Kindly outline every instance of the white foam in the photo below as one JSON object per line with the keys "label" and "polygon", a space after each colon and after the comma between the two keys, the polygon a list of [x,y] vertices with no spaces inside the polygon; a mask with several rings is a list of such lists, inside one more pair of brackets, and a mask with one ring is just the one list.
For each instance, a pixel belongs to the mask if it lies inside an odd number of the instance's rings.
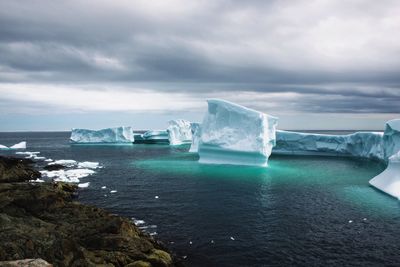
{"label": "white foam", "polygon": [[72,167],[77,165],[77,161],[73,160],[67,160],[63,159],[65,160],[57,160],[48,164],[49,165],[53,165],[57,164],[62,165],[66,167]]}
{"label": "white foam", "polygon": [[36,183],[42,183],[46,181],[43,180],[38,178],[35,180],[29,180],[29,182]]}
{"label": "white foam", "polygon": [[10,149],[6,146],[0,144],[0,149],[3,150],[7,150]]}
{"label": "white foam", "polygon": [[111,190],[110,193],[117,193],[117,190]]}
{"label": "white foam", "polygon": [[43,161],[48,162],[52,162],[54,160],[50,159],[46,159]]}
{"label": "white foam", "polygon": [[145,224],[145,222],[146,221],[142,220],[133,219],[135,225],[137,226]]}
{"label": "white foam", "polygon": [[78,186],[80,188],[87,188],[90,184],[90,182],[85,182],[87,183],[79,183]]}
{"label": "white foam", "polygon": [[54,178],[55,181],[59,181],[73,183],[80,183],[79,179],[86,177],[95,173],[95,171],[88,169],[72,169],[68,170],[64,170],[46,171],[47,170],[40,171],[42,175],[47,177],[50,178]]}
{"label": "white foam", "polygon": [[107,187],[106,186],[102,186],[101,189],[106,189]]}

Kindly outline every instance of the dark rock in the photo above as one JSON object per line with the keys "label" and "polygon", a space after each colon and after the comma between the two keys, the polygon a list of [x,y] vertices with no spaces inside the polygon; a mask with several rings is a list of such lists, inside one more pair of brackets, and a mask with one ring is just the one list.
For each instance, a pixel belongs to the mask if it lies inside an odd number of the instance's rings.
{"label": "dark rock", "polygon": [[[0,189],[0,261],[6,261],[31,258],[41,258],[56,266],[176,266],[180,265],[163,246],[148,235],[143,233],[128,219],[113,215],[102,209],[86,205],[73,201],[73,196],[77,186],[64,183],[9,183],[1,182]],[[27,165],[17,161],[1,158],[0,164],[3,168],[1,175],[5,174],[9,177],[24,177],[36,172]],[[11,171],[6,168],[12,166],[19,166],[18,171]],[[15,179],[0,177],[0,181],[15,181]]]}
{"label": "dark rock", "polygon": [[60,164],[51,164],[53,165],[48,165],[44,167],[43,168],[48,171],[54,171],[58,170],[65,169],[65,166]]}
{"label": "dark rock", "polygon": [[50,267],[54,266],[45,261],[41,259],[24,259],[22,260],[8,261],[4,261],[0,262],[0,267]]}
{"label": "dark rock", "polygon": [[4,157],[0,157],[0,183],[9,182],[21,182],[29,180],[34,180],[41,177],[41,173],[31,167],[32,161],[28,159],[23,159]]}

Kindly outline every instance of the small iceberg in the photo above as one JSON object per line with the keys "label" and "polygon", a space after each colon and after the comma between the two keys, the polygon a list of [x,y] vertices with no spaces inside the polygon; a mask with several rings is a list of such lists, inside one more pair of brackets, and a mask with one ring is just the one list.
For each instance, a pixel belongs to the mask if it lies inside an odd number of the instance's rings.
{"label": "small iceberg", "polygon": [[190,143],[192,142],[192,127],[190,122],[182,119],[177,119],[179,120],[172,120],[168,122],[168,126],[169,125],[167,129],[168,133],[169,144],[172,145],[178,145]]}
{"label": "small iceberg", "polygon": [[23,142],[20,142],[9,147],[0,144],[0,150],[11,150],[22,149],[26,149],[26,141],[21,141]]}

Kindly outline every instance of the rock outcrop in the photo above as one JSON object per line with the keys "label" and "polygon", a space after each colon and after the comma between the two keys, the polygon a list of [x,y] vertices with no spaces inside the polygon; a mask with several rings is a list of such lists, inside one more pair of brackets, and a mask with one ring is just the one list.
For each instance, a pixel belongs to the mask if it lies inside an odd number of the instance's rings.
{"label": "rock outcrop", "polygon": [[31,183],[22,181],[30,180],[40,177],[40,173],[32,168],[29,161],[24,160],[0,157],[0,261],[8,261],[26,259],[42,259],[55,266],[175,266],[180,265],[166,250],[163,245],[148,235],[143,233],[128,219],[113,215],[100,208],[84,205],[74,201],[76,185],[61,183]]}

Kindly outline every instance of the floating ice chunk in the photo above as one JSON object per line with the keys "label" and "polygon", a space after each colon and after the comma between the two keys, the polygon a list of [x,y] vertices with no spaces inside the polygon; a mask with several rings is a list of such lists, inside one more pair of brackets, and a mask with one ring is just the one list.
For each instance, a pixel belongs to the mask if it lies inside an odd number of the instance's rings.
{"label": "floating ice chunk", "polygon": [[117,193],[117,190],[111,190],[110,193]]}
{"label": "floating ice chunk", "polygon": [[133,219],[134,224],[137,226],[145,224],[145,222],[146,221],[142,220]]}
{"label": "floating ice chunk", "polygon": [[348,223],[352,223],[354,221],[350,220],[349,219]]}
{"label": "floating ice chunk", "polygon": [[79,183],[78,186],[80,188],[87,188],[90,184],[90,182],[85,182],[87,183]]}
{"label": "floating ice chunk", "polygon": [[97,162],[92,162],[87,161],[83,162],[79,162],[78,165],[79,168],[86,168],[93,169],[100,168],[99,163]]}
{"label": "floating ice chunk", "polygon": [[42,183],[46,181],[43,180],[38,178],[35,180],[29,180],[29,182],[36,183]]}
{"label": "floating ice chunk", "polygon": [[211,240],[210,243],[213,244],[215,243],[214,240]]}
{"label": "floating ice chunk", "polygon": [[148,131],[143,134],[143,138],[145,143],[168,143],[169,141],[169,136],[168,131],[164,130],[152,130]]}
{"label": "floating ice chunk", "polygon": [[35,160],[46,160],[46,158],[45,157],[37,156],[33,155],[35,156],[31,157]]}
{"label": "floating ice chunk", "polygon": [[272,154],[317,155],[334,155],[358,157],[377,159],[383,159],[384,156],[382,144],[383,133],[379,132],[358,132],[346,135],[333,135],[323,134],[305,133],[286,131],[276,131],[276,145],[273,149]]}
{"label": "floating ice chunk", "polygon": [[107,187],[106,186],[102,186],[101,189],[106,189]]}
{"label": "floating ice chunk", "polygon": [[191,241],[189,241],[189,244],[192,245],[194,243]]}
{"label": "floating ice chunk", "polygon": [[10,149],[26,149],[26,141],[21,141],[23,142],[20,142],[11,146]]}
{"label": "floating ice chunk", "polygon": [[77,161],[73,160],[57,160],[48,164],[49,165],[55,165],[57,164],[62,165],[66,167],[72,167],[77,165]]}
{"label": "floating ice chunk", "polygon": [[172,120],[168,122],[168,129],[167,127],[169,141],[170,145],[179,145],[189,143],[193,142],[192,141],[192,132],[191,123],[188,121],[181,119],[177,119],[179,120]]}
{"label": "floating ice chunk", "polygon": [[231,236],[230,238],[233,242],[235,239],[235,238]]}
{"label": "floating ice chunk", "polygon": [[159,197],[160,196],[155,196],[155,199],[158,199]]}
{"label": "floating ice chunk", "polygon": [[133,131],[131,127],[117,127],[115,128],[108,128],[99,130],[79,129],[72,129],[71,135],[70,139],[72,143],[89,144],[113,143],[118,144],[122,143],[131,144],[134,142],[134,138]]}
{"label": "floating ice chunk", "polygon": [[275,130],[277,122],[277,118],[268,115],[224,100],[213,99],[208,101],[208,110],[201,125],[201,131],[198,151],[200,158],[199,163],[224,164],[263,166],[267,166],[268,158],[275,143]]}

